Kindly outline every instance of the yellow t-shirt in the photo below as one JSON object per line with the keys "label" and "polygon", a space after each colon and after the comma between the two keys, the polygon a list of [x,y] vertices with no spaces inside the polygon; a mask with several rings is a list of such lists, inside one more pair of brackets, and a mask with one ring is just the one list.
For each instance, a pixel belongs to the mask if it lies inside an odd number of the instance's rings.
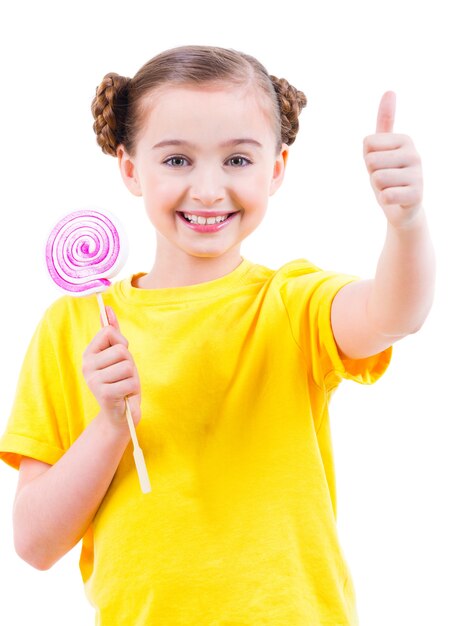
{"label": "yellow t-shirt", "polygon": [[[337,538],[335,485],[327,401],[343,377],[368,385],[381,377],[389,362],[392,348],[365,360],[340,360],[330,324],[331,302],[339,288],[358,277],[321,270],[302,258],[273,270],[245,259],[234,271],[216,280],[185,287],[145,290],[132,286],[133,277],[115,282],[104,294],[105,303],[113,306],[139,371],[142,389],[142,418],[137,430],[153,489],[145,496],[140,490],[130,442],[106,495],[83,541],[80,566],[88,597],[97,610],[96,624],[103,626],[352,626],[357,624],[353,584]],[[55,464],[99,411],[97,403],[81,373],[82,354],[101,326],[95,295],[82,298],[63,296],[49,307],[36,330],[24,360],[11,417],[0,443],[0,458],[17,468],[22,454],[50,464]]]}

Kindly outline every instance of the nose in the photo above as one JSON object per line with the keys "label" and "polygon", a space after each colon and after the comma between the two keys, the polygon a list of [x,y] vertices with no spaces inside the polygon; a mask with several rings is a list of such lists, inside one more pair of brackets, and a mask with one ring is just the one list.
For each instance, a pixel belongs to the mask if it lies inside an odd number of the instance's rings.
{"label": "nose", "polygon": [[206,206],[212,206],[225,199],[225,189],[222,178],[221,172],[218,172],[214,167],[204,167],[198,169],[193,175],[190,192],[192,200],[199,202]]}

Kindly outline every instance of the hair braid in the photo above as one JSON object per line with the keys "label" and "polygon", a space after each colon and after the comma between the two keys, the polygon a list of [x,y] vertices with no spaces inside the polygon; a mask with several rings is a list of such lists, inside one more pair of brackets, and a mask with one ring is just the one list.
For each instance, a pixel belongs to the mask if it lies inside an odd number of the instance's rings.
{"label": "hair braid", "polygon": [[294,87],[284,78],[278,78],[273,75],[269,75],[276,93],[280,110],[282,141],[290,146],[295,140],[299,127],[299,123],[298,118],[302,109],[307,105],[307,99],[304,93],[298,90]]}
{"label": "hair braid", "polygon": [[95,132],[97,137],[97,142],[105,154],[116,156],[117,147],[123,141],[126,125],[126,114],[128,95],[128,89],[131,79],[121,76],[116,73],[107,73],[96,90],[96,95],[92,101],[91,110],[95,120],[93,126]]}
{"label": "hair braid", "polygon": [[189,45],[167,50],[150,59],[131,79],[112,73],[106,74],[97,89],[91,107],[95,121],[93,127],[97,137],[97,142],[104,153],[117,157],[117,148],[122,143],[130,155],[134,155],[137,139],[145,121],[149,105],[144,99],[167,86],[197,86],[216,84],[225,88],[253,86],[260,96],[261,106],[269,111],[276,138],[276,153],[280,150],[283,142],[290,146],[294,141],[299,128],[298,117],[307,100],[304,94],[288,83],[286,79],[270,75],[262,64],[253,57],[233,49],[205,46]]}

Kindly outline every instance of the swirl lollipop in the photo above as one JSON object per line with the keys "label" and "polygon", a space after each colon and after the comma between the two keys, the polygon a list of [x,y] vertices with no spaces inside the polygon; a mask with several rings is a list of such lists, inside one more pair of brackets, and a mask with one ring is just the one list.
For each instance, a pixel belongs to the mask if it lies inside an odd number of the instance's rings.
{"label": "swirl lollipop", "polygon": [[111,215],[92,210],[80,210],[67,215],[58,222],[52,231],[47,242],[46,253],[47,266],[51,277],[58,287],[64,291],[76,296],[80,296],[102,291],[111,284],[108,278],[116,275],[123,266],[126,260],[127,252],[123,230],[117,219]]}
{"label": "swirl lollipop", "polygon": [[[111,284],[109,279],[116,275],[124,265],[127,254],[124,232],[118,220],[110,214],[94,210],[80,210],[67,215],[58,222],[50,233],[46,247],[46,262],[49,273],[54,282],[61,290],[74,296],[80,296],[96,293],[103,326],[109,324],[101,292]],[[142,491],[146,493],[151,491],[150,483],[143,454],[139,446],[127,396],[125,398],[126,416],[134,448],[133,454]]]}

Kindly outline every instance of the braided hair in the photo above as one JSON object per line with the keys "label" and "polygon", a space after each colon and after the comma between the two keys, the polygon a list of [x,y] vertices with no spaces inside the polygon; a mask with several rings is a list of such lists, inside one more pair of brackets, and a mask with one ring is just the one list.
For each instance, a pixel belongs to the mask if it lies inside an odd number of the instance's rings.
{"label": "braided hair", "polygon": [[118,146],[122,144],[130,155],[134,153],[137,135],[143,123],[146,110],[142,103],[143,97],[168,85],[190,86],[195,85],[224,83],[240,86],[256,86],[269,104],[274,122],[274,128],[277,139],[277,151],[281,150],[281,143],[291,145],[295,140],[299,127],[298,117],[307,103],[304,93],[296,89],[285,79],[270,75],[262,64],[254,57],[235,50],[209,46],[191,46],[174,48],[161,53],[146,63],[133,78],[123,77],[116,73],[107,73],[97,88],[91,107],[94,120],[93,126],[99,145],[105,154],[116,156]]}

